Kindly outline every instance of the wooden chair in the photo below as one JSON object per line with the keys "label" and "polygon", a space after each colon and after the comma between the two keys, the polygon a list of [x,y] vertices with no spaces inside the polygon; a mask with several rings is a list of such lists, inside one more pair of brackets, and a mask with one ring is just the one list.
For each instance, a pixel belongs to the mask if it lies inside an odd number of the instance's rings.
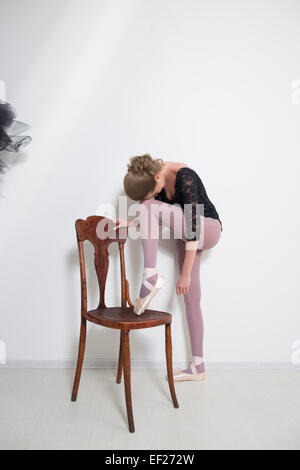
{"label": "wooden chair", "polygon": [[[172,316],[168,313],[154,310],[147,310],[139,317],[133,311],[133,305],[129,297],[129,286],[125,272],[124,247],[126,237],[120,238],[120,231],[125,229],[116,230],[112,238],[100,239],[97,234],[97,227],[100,221],[108,224],[107,226],[112,228],[115,224],[112,220],[99,216],[93,216],[83,220],[77,220],[75,224],[79,253],[81,281],[81,324],[77,365],[71,401],[76,401],[78,392],[83,363],[85,349],[87,321],[106,327],[120,330],[120,343],[117,375],[116,382],[120,384],[123,370],[124,376],[125,396],[128,421],[130,433],[135,431],[131,397],[130,356],[129,334],[130,330],[155,327],[165,324],[165,346],[168,382],[173,404],[175,408],[179,407],[176,396],[173,379],[171,329]],[[117,242],[119,247],[121,275],[121,307],[106,307],[104,298],[106,281],[109,263],[108,245],[112,242]],[[84,243],[87,239],[94,247],[94,259],[100,292],[100,301],[96,310],[87,311],[87,289],[84,250]]]}

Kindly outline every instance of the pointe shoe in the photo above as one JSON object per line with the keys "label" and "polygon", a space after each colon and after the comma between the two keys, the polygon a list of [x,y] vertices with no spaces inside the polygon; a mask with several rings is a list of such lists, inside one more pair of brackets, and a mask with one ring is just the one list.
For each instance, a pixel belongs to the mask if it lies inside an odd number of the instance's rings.
{"label": "pointe shoe", "polygon": [[205,372],[201,373],[193,373],[191,374],[183,372],[183,371],[178,370],[173,372],[173,380],[174,382],[185,381],[205,381],[206,377],[206,373]]}
{"label": "pointe shoe", "polygon": [[[192,371],[192,373],[187,373],[182,370],[177,370],[173,372],[173,380],[174,382],[185,381],[204,381],[206,378],[206,373],[205,371],[200,373],[198,373],[196,367],[194,363],[192,363],[190,367]],[[166,375],[166,379],[168,380],[168,378]]]}
{"label": "pointe shoe", "polygon": [[142,298],[138,298],[135,300],[134,307],[134,313],[137,315],[141,315],[146,309],[153,298],[161,288],[164,284],[165,280],[165,278],[159,274],[158,273],[156,282],[152,289],[148,295]]}

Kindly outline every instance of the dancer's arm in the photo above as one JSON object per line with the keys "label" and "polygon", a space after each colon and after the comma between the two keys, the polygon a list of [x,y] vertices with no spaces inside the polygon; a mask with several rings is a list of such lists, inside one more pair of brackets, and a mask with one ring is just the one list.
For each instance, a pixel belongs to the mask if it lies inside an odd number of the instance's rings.
{"label": "dancer's arm", "polygon": [[185,276],[191,274],[192,269],[195,258],[196,252],[198,250],[194,249],[188,249],[190,250],[185,250],[185,255],[184,262],[182,268],[181,275]]}
{"label": "dancer's arm", "polygon": [[178,295],[183,294],[187,294],[189,290],[189,287],[191,279],[191,273],[195,258],[196,253],[196,249],[187,249],[185,252],[185,256],[180,278],[177,283],[176,286],[176,294]]}
{"label": "dancer's arm", "polygon": [[[181,201],[184,207],[185,215],[187,223],[187,229],[185,247],[185,257],[180,278],[176,286],[176,293],[179,294],[183,293],[184,294],[188,293],[191,277],[191,273],[198,247],[199,230],[197,212],[197,207],[199,195],[197,176],[193,170],[184,170],[180,176],[179,181],[181,192]],[[192,226],[189,226],[190,222]]]}

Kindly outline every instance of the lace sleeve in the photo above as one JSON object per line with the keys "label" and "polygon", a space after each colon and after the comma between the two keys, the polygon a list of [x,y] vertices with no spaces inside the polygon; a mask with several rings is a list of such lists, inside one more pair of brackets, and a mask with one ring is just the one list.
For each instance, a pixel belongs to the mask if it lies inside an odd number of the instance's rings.
{"label": "lace sleeve", "polygon": [[200,239],[200,230],[201,218],[200,216],[204,210],[199,202],[199,192],[200,190],[197,175],[193,170],[188,168],[181,172],[180,177],[180,182],[181,200],[183,207],[185,217],[186,221],[186,231],[185,235],[187,241],[194,241]]}

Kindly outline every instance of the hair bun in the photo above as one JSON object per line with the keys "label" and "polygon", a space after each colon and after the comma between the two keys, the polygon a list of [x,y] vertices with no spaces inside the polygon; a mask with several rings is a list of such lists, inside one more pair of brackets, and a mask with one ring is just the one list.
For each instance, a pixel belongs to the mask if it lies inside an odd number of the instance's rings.
{"label": "hair bun", "polygon": [[130,163],[127,165],[128,171],[133,173],[136,175],[143,175],[147,174],[153,176],[155,176],[161,169],[164,163],[162,159],[154,159],[148,154],[144,154],[146,155],[131,157],[130,159]]}

